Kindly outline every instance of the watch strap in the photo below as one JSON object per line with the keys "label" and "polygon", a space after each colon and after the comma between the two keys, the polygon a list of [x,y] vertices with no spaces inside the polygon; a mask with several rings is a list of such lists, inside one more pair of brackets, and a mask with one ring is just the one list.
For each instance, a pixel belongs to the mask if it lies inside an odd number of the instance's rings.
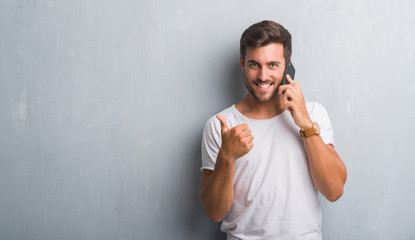
{"label": "watch strap", "polygon": [[305,138],[316,135],[319,135],[320,133],[319,127],[317,123],[315,122],[313,122],[312,128],[304,130],[300,130],[299,132],[300,132],[301,137]]}

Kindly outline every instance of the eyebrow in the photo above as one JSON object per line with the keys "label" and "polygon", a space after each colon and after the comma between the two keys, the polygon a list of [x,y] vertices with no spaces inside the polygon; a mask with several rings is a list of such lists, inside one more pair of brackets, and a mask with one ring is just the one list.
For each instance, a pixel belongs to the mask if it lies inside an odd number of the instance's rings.
{"label": "eyebrow", "polygon": [[248,60],[247,63],[259,63],[257,61],[253,60]]}
{"label": "eyebrow", "polygon": [[[271,61],[266,63],[267,65],[272,64],[277,64],[277,65],[282,63],[279,61]],[[255,63],[259,64],[257,61],[253,60],[248,60],[247,63]]]}

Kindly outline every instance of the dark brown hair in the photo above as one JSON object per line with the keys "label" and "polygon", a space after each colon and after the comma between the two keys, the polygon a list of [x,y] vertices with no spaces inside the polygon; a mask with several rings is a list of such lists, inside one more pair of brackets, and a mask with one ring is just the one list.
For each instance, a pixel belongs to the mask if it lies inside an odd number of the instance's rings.
{"label": "dark brown hair", "polygon": [[246,49],[250,47],[258,47],[265,46],[271,43],[282,43],[284,48],[284,57],[286,61],[290,59],[292,51],[291,34],[281,25],[275,22],[267,20],[265,20],[254,24],[245,30],[241,36],[240,43],[240,54],[244,62],[246,54]]}

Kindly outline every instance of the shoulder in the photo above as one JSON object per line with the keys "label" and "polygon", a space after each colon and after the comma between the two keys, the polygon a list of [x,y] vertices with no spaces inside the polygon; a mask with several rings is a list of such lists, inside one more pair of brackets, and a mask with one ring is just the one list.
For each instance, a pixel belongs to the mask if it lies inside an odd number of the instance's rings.
{"label": "shoulder", "polygon": [[306,107],[309,112],[320,112],[322,111],[327,112],[324,106],[317,102],[309,101],[306,102]]}
{"label": "shoulder", "polygon": [[334,146],[333,128],[327,111],[325,107],[324,107],[320,104],[316,102],[307,102],[306,105],[308,111],[311,118],[313,122],[317,122],[320,128],[320,135],[325,143],[326,144],[330,144]]}
{"label": "shoulder", "polygon": [[315,118],[321,118],[328,117],[328,114],[326,109],[324,106],[317,102],[306,102],[306,107],[310,116],[310,117]]}

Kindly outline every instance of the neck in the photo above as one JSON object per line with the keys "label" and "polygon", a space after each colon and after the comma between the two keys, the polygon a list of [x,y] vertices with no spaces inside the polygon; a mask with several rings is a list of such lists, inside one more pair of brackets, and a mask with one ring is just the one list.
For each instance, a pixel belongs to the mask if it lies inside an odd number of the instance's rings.
{"label": "neck", "polygon": [[252,119],[268,119],[277,116],[281,113],[286,110],[281,103],[281,96],[277,95],[271,100],[267,102],[261,102],[256,99],[252,94],[248,93],[248,95],[240,102],[235,105],[238,110],[244,115]]}

